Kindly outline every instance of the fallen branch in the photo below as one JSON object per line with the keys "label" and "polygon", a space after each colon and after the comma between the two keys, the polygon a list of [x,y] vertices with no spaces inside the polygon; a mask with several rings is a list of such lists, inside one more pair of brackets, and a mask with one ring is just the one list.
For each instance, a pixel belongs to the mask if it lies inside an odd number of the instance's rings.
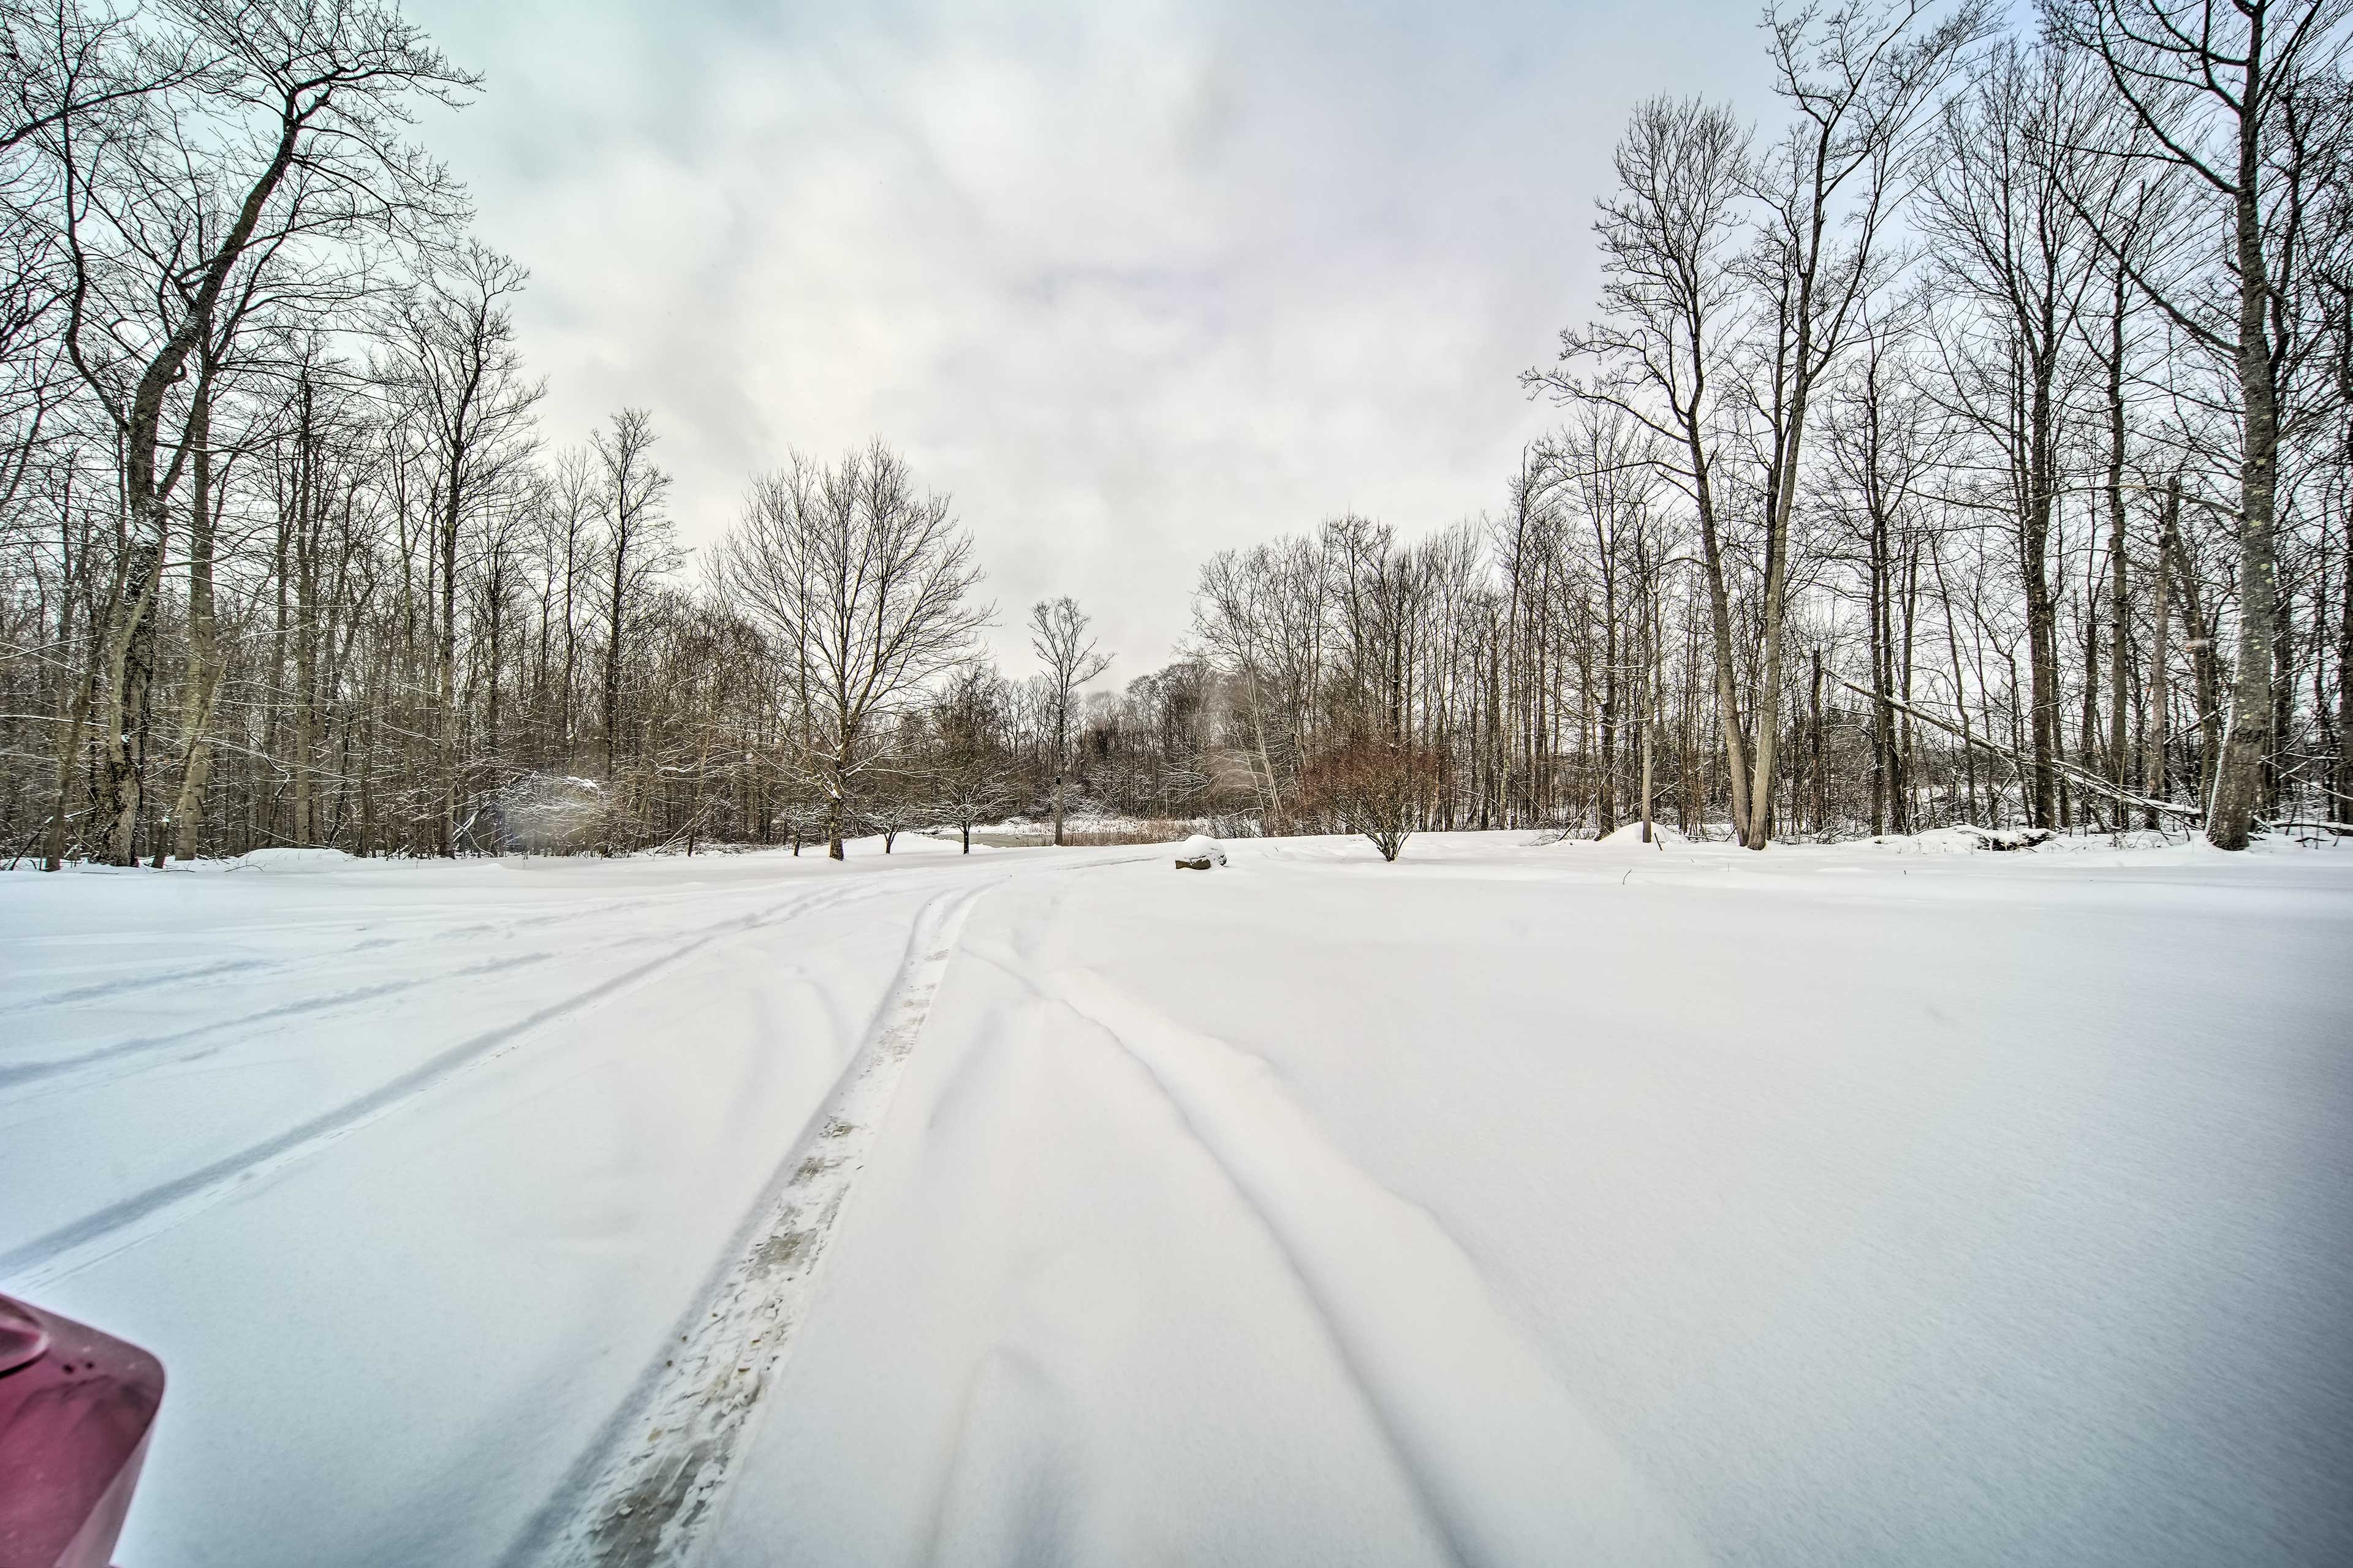
{"label": "fallen branch", "polygon": [[[1879,697],[1831,670],[1823,671],[1830,679],[1868,701],[1885,701],[1890,707],[1955,737],[2002,757],[2021,768],[2033,765],[2012,748],[2004,746],[1947,722],[1901,700]],[[2141,796],[2123,789],[2054,757],[2050,764],[2083,788],[2102,794],[2126,805],[2147,811],[2164,813],[2192,823],[2203,822],[2201,808]]]}

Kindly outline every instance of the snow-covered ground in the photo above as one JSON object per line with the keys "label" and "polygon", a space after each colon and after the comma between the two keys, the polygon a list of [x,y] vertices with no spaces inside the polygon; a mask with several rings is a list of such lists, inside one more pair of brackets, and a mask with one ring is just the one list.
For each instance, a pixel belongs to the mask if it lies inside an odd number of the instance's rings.
{"label": "snow-covered ground", "polygon": [[2353,850],[2221,855],[2191,847],[1988,854],[1916,841],[1770,851],[1462,835],[1417,837],[1395,867],[1354,839],[1234,841],[1226,868],[1176,876],[1159,848],[880,854],[383,865],[278,857],[237,871],[0,877],[0,1286],[149,1345],[173,1378],[121,1563],[2331,1563],[2353,1558]]}

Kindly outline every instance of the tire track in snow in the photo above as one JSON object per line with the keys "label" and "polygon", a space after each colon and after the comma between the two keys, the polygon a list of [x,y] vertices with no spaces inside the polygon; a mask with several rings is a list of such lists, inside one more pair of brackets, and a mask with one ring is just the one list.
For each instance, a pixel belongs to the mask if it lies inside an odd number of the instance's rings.
{"label": "tire track in snow", "polygon": [[1063,970],[1026,977],[1038,991],[1096,1026],[1153,1076],[1195,1137],[1259,1215],[1292,1267],[1455,1556],[1469,1564],[1586,1563],[1700,1563],[1705,1556],[1610,1441],[1570,1400],[1534,1350],[1498,1309],[1474,1263],[1426,1210],[1398,1196],[1349,1161],[1287,1093],[1266,1061],[1178,1024],[1088,970]]}
{"label": "tire track in snow", "polygon": [[682,944],[516,1021],[470,1037],[358,1097],[249,1147],[118,1202],[0,1254],[0,1277],[13,1291],[33,1292],[176,1226],[408,1104],[419,1096],[513,1050],[542,1030],[658,978],[717,942],[791,923],[804,916],[886,894],[887,888],[800,897],[706,930]]}
{"label": "tire track in snow", "polygon": [[[0,1089],[30,1083],[46,1083],[45,1093],[114,1081],[124,1074],[88,1071],[128,1057],[136,1057],[272,1022],[324,1014],[451,981],[479,977],[529,966],[559,956],[553,951],[506,955],[454,969],[303,998],[161,1035],[136,1037],[74,1055],[0,1067]],[[226,1042],[175,1058],[178,1062],[199,1059],[235,1042]],[[66,1084],[48,1081],[68,1077]],[[130,1070],[150,1070],[143,1065]]]}
{"label": "tire track in snow", "polygon": [[943,893],[920,910],[901,966],[859,1051],[772,1181],[728,1254],[730,1260],[678,1326],[663,1365],[647,1373],[557,1495],[504,1561],[510,1567],[629,1568],[688,1563],[723,1492],[732,1464],[815,1296],[825,1258],[953,954],[965,917],[992,882]]}
{"label": "tire track in snow", "polygon": [[[522,931],[641,910],[647,903],[673,903],[709,893],[653,889],[644,895],[459,926],[440,925],[434,915],[400,911],[353,928],[341,934],[355,939],[343,947],[322,950],[326,954],[363,952],[378,955]],[[231,958],[155,973],[131,965],[127,973],[22,999],[18,1009],[29,1011],[108,998],[126,991],[237,977],[248,979],[310,967],[322,954],[307,953],[293,957]],[[226,933],[237,940],[280,935],[290,931],[315,936],[321,928],[314,923],[237,926]],[[100,936],[40,939],[52,944],[99,942],[111,947],[122,944],[122,933],[110,932]],[[416,934],[362,936],[385,926],[427,928]]]}
{"label": "tire track in snow", "polygon": [[185,967],[178,970],[141,973],[130,978],[120,976],[105,980],[87,982],[61,990],[26,997],[18,1005],[21,1010],[29,1012],[111,997],[129,985],[146,987],[175,985],[228,975],[268,971],[284,966],[282,961],[261,959],[231,959]]}
{"label": "tire track in snow", "polygon": [[[578,952],[574,949],[512,953],[459,967],[291,1000],[230,1017],[215,1020],[164,1034],[136,1037],[69,1056],[0,1067],[0,1091],[25,1084],[40,1084],[42,1095],[113,1082],[130,1074],[153,1070],[148,1064],[138,1064],[122,1072],[98,1071],[111,1063],[267,1023],[317,1016],[453,981],[501,973]],[[620,952],[734,930],[744,924],[744,916],[649,936],[628,936],[606,945]],[[507,933],[517,927],[488,925],[458,929],[450,936]],[[174,1058],[175,1064],[202,1059],[225,1047],[216,1044]],[[295,967],[294,962],[272,962],[262,968]],[[844,896],[838,889],[828,904]],[[50,1081],[70,1074],[65,1083]]]}

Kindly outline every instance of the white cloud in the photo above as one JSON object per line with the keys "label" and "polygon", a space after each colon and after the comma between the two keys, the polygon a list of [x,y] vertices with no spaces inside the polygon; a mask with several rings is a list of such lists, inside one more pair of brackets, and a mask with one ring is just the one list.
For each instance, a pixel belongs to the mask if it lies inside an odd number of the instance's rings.
{"label": "white cloud", "polygon": [[731,521],[746,476],[794,446],[827,455],[877,433],[901,446],[975,532],[1002,616],[997,641],[1016,674],[1028,668],[1017,624],[1030,599],[1068,591],[1096,616],[1123,681],[1155,666],[1187,628],[1192,576],[1207,555],[1354,509],[1418,531],[1493,505],[1519,446],[1546,425],[1514,380],[1590,302],[1589,215],[1627,107],[1659,89],[1753,98],[1760,77],[1747,8],[1356,7],[592,6],[427,1],[412,13],[491,83],[481,104],[424,132],[479,195],[484,236],[533,269],[521,323],[529,357],[550,380],[550,433],[573,439],[624,403],[653,409],[685,538],[707,542]]}

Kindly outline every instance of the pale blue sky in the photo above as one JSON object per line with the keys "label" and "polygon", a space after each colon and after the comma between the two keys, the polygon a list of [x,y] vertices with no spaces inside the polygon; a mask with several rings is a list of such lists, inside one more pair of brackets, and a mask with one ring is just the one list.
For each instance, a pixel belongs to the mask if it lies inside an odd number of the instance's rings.
{"label": "pale blue sky", "polygon": [[422,132],[477,195],[480,233],[533,272],[518,322],[531,363],[548,377],[547,429],[568,441],[625,402],[652,409],[685,541],[708,542],[733,520],[746,477],[796,446],[827,456],[876,433],[901,446],[976,535],[1009,673],[1029,672],[1017,625],[1030,600],[1068,591],[1097,616],[1120,683],[1157,666],[1187,630],[1190,584],[1207,555],[1354,509],[1418,532],[1495,506],[1518,448],[1551,419],[1515,382],[1592,303],[1591,206],[1628,107],[1662,90],[1731,100],[1751,117],[1768,110],[1753,5],[600,5],[564,0],[412,0],[409,13],[490,83],[481,102]]}

